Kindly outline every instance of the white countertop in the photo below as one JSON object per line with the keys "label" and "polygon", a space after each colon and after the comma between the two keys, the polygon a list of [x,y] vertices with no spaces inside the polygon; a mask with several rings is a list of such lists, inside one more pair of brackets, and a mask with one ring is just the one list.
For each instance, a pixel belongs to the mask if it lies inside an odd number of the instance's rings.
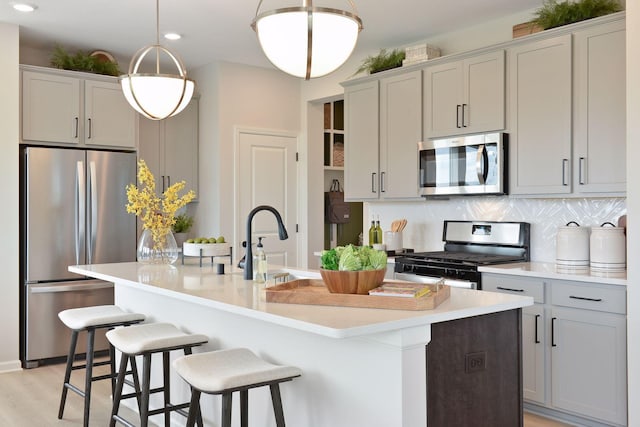
{"label": "white countertop", "polygon": [[[284,326],[335,338],[355,337],[407,328],[524,307],[533,304],[533,298],[458,288],[452,288],[450,298],[433,310],[410,311],[385,309],[372,309],[292,304],[266,302],[264,287],[243,279],[241,272],[233,272],[222,275],[216,274],[214,266],[206,265],[200,267],[196,264],[168,266],[146,265],[132,262],[124,263],[70,266],[68,271],[112,282],[117,286],[127,286],[155,293]],[[305,277],[319,277],[318,271],[305,271],[288,269],[295,275]]]}
{"label": "white countertop", "polygon": [[627,282],[626,272],[607,272],[593,271],[589,268],[577,269],[568,269],[558,266],[554,263],[528,262],[521,263],[503,264],[479,267],[478,270],[483,273],[492,273],[534,277],[539,277],[551,279],[567,280],[626,286]]}

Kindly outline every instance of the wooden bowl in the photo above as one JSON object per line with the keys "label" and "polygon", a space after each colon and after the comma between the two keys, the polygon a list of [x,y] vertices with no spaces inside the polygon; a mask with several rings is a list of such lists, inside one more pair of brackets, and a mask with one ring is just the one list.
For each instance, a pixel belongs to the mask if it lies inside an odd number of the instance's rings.
{"label": "wooden bowl", "polygon": [[320,273],[323,280],[328,289],[332,293],[355,294],[368,294],[368,291],[381,285],[384,279],[386,268],[382,269],[376,270],[344,271],[320,269]]}

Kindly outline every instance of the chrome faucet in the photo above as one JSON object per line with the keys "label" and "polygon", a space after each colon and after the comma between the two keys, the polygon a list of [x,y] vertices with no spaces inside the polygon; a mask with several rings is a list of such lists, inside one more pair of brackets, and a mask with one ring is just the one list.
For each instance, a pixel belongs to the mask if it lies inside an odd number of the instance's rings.
{"label": "chrome faucet", "polygon": [[251,238],[252,232],[252,220],[256,213],[260,211],[265,210],[272,212],[276,218],[278,226],[279,240],[285,240],[288,238],[288,234],[283,222],[281,216],[277,210],[271,206],[261,205],[253,209],[249,214],[247,219],[246,232],[247,236],[246,241],[246,251],[244,269],[244,280],[253,280],[253,262]]}

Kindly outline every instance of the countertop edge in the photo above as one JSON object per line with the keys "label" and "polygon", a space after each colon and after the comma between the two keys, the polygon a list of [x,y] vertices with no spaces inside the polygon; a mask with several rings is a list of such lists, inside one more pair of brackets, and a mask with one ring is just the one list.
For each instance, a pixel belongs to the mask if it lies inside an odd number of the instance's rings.
{"label": "countertop edge", "polygon": [[554,263],[532,262],[524,262],[522,263],[503,264],[488,266],[482,266],[478,268],[478,272],[518,276],[534,277],[552,279],[593,283],[621,286],[627,286],[626,273],[594,273],[590,269],[578,270],[572,272],[558,271],[558,267]]}

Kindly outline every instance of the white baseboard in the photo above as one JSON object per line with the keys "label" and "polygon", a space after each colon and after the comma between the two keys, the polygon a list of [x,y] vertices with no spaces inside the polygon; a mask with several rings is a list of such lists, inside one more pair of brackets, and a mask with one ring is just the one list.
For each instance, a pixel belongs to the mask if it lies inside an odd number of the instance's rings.
{"label": "white baseboard", "polygon": [[21,364],[19,360],[14,361],[0,362],[0,375],[1,373],[12,372],[22,370]]}

